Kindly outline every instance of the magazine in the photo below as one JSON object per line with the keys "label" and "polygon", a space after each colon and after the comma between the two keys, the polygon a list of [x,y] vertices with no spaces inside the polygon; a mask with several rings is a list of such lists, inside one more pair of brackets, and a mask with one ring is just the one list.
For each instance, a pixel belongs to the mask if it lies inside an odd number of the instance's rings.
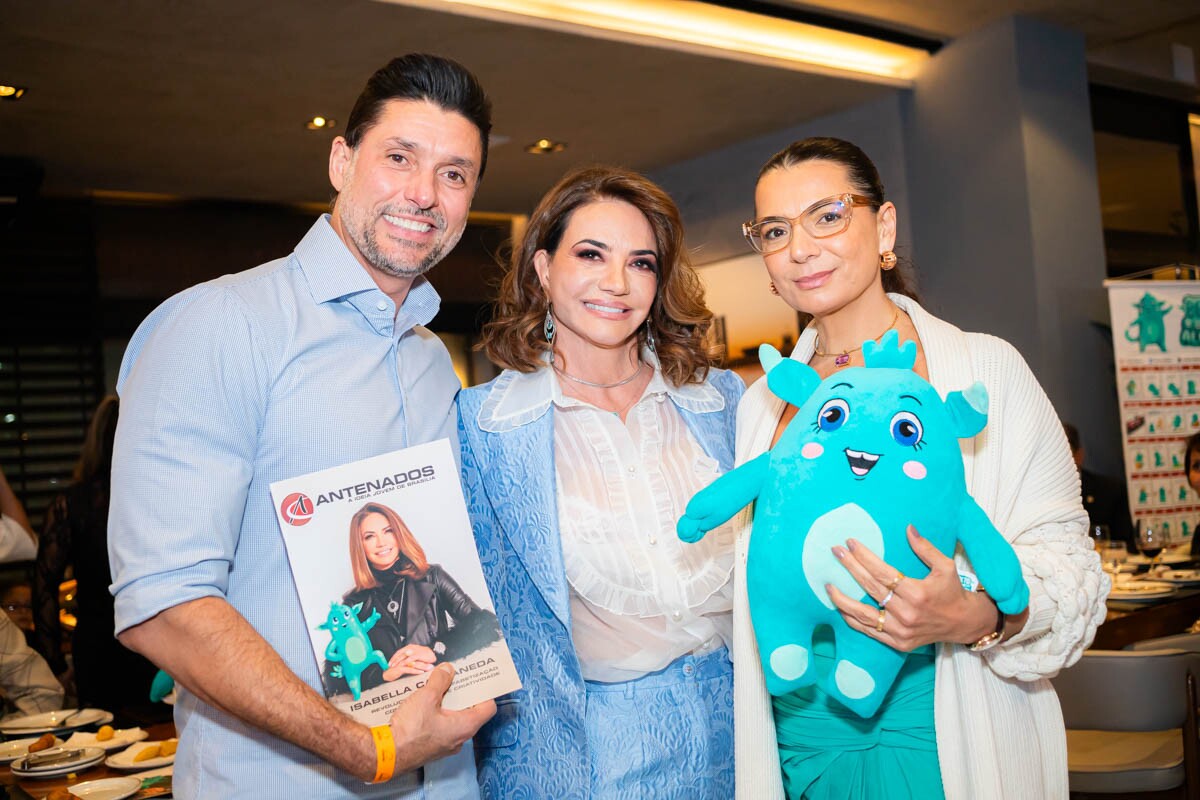
{"label": "magazine", "polygon": [[420,686],[436,663],[451,662],[457,671],[443,704],[447,709],[460,709],[520,689],[520,683],[484,580],[450,442],[444,439],[271,484],[271,492],[325,694],[335,706],[369,725],[382,724]]}

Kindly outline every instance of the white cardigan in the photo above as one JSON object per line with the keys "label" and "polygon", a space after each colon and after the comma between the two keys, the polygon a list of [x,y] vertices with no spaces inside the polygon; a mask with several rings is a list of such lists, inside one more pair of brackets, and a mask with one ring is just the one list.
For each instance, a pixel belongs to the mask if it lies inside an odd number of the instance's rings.
{"label": "white cardigan", "polygon": [[[931,383],[942,395],[981,380],[989,392],[989,418],[983,433],[962,443],[968,490],[1016,550],[1031,592],[1029,619],[1024,629],[1003,644],[978,654],[956,644],[937,645],[935,692],[935,731],[946,800],[1068,798],[1065,733],[1059,703],[1047,678],[1078,660],[1104,618],[1109,582],[1086,534],[1087,516],[1081,505],[1079,478],[1060,422],[1047,397],[1019,353],[1003,340],[984,334],[966,333],[926,312],[909,297],[889,295],[913,320],[925,353]],[[770,697],[766,690],[749,615],[744,575],[753,511],[741,513],[735,563],[734,648],[737,799],[742,800],[780,800],[784,798]],[[737,463],[742,464],[768,449],[784,405],[760,379],[746,391],[737,414]],[[814,330],[802,334],[791,358],[807,363],[813,355]],[[960,548],[956,557],[961,572],[971,569]]]}

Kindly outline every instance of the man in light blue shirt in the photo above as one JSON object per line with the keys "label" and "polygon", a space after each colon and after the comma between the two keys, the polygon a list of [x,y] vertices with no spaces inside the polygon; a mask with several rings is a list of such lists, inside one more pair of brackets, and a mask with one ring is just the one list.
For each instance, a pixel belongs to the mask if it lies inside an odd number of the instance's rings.
{"label": "man in light blue shirt", "polygon": [[391,719],[396,778],[367,784],[386,772],[386,731],[372,731],[326,703],[269,492],[269,483],[455,434],[454,400],[459,387],[444,346],[424,327],[438,311],[439,297],[422,275],[458,243],[486,160],[491,106],[475,78],[454,61],[411,54],[394,60],[372,76],[330,152],[329,176],[338,195],[331,214],[319,219],[289,257],[188,289],[157,308],[138,329],[125,356],[118,385],[122,407],[115,448],[109,538],[118,637],[174,676],[181,689],[175,710],[180,739],[173,788],[178,798],[393,798],[443,800],[478,797],[469,738],[496,710],[491,701],[457,713],[440,708],[453,669],[443,664]]}

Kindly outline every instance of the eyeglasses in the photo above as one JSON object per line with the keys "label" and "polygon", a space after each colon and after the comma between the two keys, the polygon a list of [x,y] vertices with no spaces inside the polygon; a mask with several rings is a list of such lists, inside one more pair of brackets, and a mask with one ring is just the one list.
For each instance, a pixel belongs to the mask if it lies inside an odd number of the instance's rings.
{"label": "eyeglasses", "polygon": [[741,232],[753,249],[762,255],[770,254],[785,248],[790,242],[793,227],[799,224],[808,235],[814,238],[825,238],[836,235],[846,230],[852,220],[852,208],[857,205],[878,208],[878,203],[869,197],[850,193],[846,193],[819,200],[795,218],[774,216],[743,223]]}

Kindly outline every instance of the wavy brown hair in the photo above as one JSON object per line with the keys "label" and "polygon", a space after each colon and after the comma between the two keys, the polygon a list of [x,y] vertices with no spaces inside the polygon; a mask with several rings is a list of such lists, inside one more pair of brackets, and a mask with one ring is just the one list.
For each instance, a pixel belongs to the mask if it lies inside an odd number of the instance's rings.
{"label": "wavy brown hair", "polygon": [[[703,381],[716,356],[705,340],[712,323],[712,314],[703,301],[703,288],[684,248],[683,227],[678,208],[662,189],[638,173],[610,166],[589,166],[569,172],[542,199],[529,220],[520,242],[515,244],[507,270],[501,282],[492,320],[484,326],[479,346],[494,363],[526,374],[544,366],[543,355],[551,348],[541,332],[549,303],[535,270],[534,255],[543,249],[553,256],[575,210],[600,200],[623,200],[641,211],[654,231],[658,259],[656,296],[648,318],[655,342],[655,351],[665,378],[674,385]],[[644,345],[646,326],[638,328],[639,347]]]}
{"label": "wavy brown hair", "polygon": [[409,528],[395,511],[388,506],[378,503],[366,503],[352,518],[349,528],[349,545],[351,565],[355,581],[355,590],[374,588],[379,585],[373,573],[366,555],[360,528],[365,517],[373,513],[378,513],[385,517],[396,538],[400,558],[406,562],[400,573],[407,578],[418,579],[425,577],[429,566],[424,551]]}

